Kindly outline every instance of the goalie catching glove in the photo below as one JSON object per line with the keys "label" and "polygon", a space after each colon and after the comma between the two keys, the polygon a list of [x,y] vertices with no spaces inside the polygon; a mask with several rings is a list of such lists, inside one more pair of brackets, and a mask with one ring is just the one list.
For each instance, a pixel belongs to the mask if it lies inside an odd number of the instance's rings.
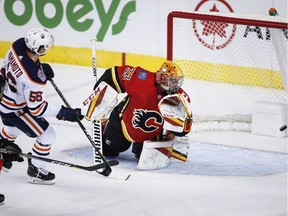
{"label": "goalie catching glove", "polygon": [[189,103],[181,93],[177,93],[179,94],[168,95],[161,99],[161,100],[158,105],[160,111],[164,119],[164,129],[169,131],[176,135],[177,136],[182,136],[190,132],[192,127],[192,122],[193,122],[191,109]]}
{"label": "goalie catching glove", "polygon": [[97,121],[107,116],[116,105],[118,103],[117,98],[118,94],[111,86],[104,82],[101,82],[96,88],[93,93],[88,96],[81,105],[85,106],[83,108],[84,112],[86,112],[85,118],[90,121],[91,120]]}

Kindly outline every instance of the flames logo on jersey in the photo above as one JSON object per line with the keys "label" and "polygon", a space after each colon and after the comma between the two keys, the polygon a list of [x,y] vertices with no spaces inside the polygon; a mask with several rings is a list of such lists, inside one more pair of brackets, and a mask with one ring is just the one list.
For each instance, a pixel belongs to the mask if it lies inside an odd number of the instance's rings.
{"label": "flames logo on jersey", "polygon": [[135,109],[133,113],[134,115],[132,119],[132,123],[134,128],[138,128],[147,133],[152,132],[159,129],[159,127],[161,127],[163,123],[163,119],[160,113],[159,113],[155,111],[151,111],[140,109]]}

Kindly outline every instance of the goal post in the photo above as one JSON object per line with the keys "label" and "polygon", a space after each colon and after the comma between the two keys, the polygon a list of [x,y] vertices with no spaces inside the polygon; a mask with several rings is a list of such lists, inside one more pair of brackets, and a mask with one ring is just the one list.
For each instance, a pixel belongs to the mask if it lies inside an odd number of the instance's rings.
{"label": "goal post", "polygon": [[256,103],[261,101],[287,105],[287,67],[288,25],[287,18],[276,16],[267,16],[214,12],[195,12],[191,13],[172,11],[167,18],[167,59],[175,61],[182,68],[187,81],[184,82],[184,88],[188,87],[191,101],[194,123],[194,130],[251,130],[252,113]]}

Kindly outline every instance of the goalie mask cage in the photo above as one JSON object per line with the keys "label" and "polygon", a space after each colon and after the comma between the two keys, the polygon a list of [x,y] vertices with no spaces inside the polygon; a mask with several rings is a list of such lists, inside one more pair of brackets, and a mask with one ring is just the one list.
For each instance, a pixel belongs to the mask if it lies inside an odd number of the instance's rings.
{"label": "goalie mask cage", "polygon": [[256,102],[262,101],[273,103],[287,104],[287,94],[284,89],[287,84],[287,19],[279,16],[261,16],[244,14],[224,13],[217,13],[213,12],[207,13],[195,12],[191,13],[181,12],[171,12],[167,19],[167,59],[176,62],[182,69],[185,75],[184,89],[187,89],[190,96],[194,122],[193,131],[202,130],[240,130],[251,131],[252,113]]}

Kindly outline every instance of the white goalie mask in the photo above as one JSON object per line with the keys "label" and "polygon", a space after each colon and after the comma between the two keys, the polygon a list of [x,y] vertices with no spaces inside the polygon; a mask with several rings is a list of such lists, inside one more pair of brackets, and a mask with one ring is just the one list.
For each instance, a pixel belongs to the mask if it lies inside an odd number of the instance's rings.
{"label": "white goalie mask", "polygon": [[45,55],[47,51],[53,47],[54,45],[54,39],[52,35],[50,34],[48,30],[40,28],[32,28],[27,34],[25,38],[25,42],[28,49],[37,54],[41,56]]}

